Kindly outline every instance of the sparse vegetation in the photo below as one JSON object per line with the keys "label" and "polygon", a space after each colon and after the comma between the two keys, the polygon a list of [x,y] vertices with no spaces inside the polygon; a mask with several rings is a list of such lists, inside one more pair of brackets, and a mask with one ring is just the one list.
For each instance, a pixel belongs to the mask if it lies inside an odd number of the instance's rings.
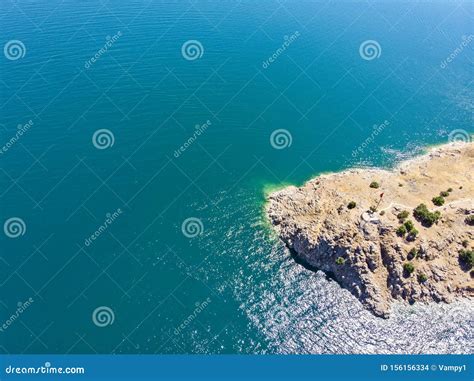
{"label": "sparse vegetation", "polygon": [[447,191],[442,191],[441,193],[440,191],[440,196],[443,197],[447,197],[451,194]]}
{"label": "sparse vegetation", "polygon": [[372,206],[369,208],[372,213],[375,213],[377,210],[378,209],[374,206]]}
{"label": "sparse vegetation", "polygon": [[470,215],[466,217],[465,222],[467,225],[474,226],[474,215]]}
{"label": "sparse vegetation", "polygon": [[419,273],[418,276],[418,281],[421,283],[423,283],[427,281],[428,280],[428,276],[427,278],[426,274],[423,273]]}
{"label": "sparse vegetation", "polygon": [[344,265],[346,260],[342,257],[338,257],[335,262],[338,265]]}
{"label": "sparse vegetation", "polygon": [[412,263],[408,262],[403,264],[403,269],[406,274],[410,275],[415,271],[415,267]]}
{"label": "sparse vegetation", "polygon": [[350,201],[347,206],[348,209],[354,209],[356,206],[357,205],[355,201]]}
{"label": "sparse vegetation", "polygon": [[451,188],[448,188],[447,192],[450,193],[453,191],[453,188],[449,187]]}
{"label": "sparse vegetation", "polygon": [[469,241],[467,240],[463,240],[462,242],[462,246],[465,248],[467,248],[469,244]]}
{"label": "sparse vegetation", "polygon": [[416,248],[412,248],[408,253],[407,258],[410,260],[415,259],[418,255],[418,250]]}
{"label": "sparse vegetation", "polygon": [[415,228],[413,221],[409,220],[404,222],[404,225],[409,233],[410,232]]}
{"label": "sparse vegetation", "polygon": [[429,211],[429,210],[425,204],[420,204],[415,208],[413,213],[415,218],[421,223],[425,226],[429,227],[438,222],[442,214],[438,211],[433,212]]}
{"label": "sparse vegetation", "polygon": [[414,241],[417,237],[419,235],[419,231],[415,228],[414,228],[408,232],[407,240],[412,241]]}
{"label": "sparse vegetation", "polygon": [[374,181],[370,183],[370,188],[378,189],[380,186],[380,184],[378,182]]}
{"label": "sparse vegetation", "polygon": [[470,269],[474,266],[474,250],[461,250],[459,253],[459,257],[462,262]]}
{"label": "sparse vegetation", "polygon": [[405,210],[398,213],[397,217],[402,223],[407,217],[408,219],[409,214],[410,213],[406,210]]}
{"label": "sparse vegetation", "polygon": [[407,234],[407,230],[405,226],[403,225],[401,225],[398,229],[397,227],[396,233],[398,236],[403,237]]}
{"label": "sparse vegetation", "polygon": [[444,197],[440,196],[435,196],[437,197],[433,197],[432,200],[433,204],[437,205],[435,206],[440,206],[444,205],[445,201]]}

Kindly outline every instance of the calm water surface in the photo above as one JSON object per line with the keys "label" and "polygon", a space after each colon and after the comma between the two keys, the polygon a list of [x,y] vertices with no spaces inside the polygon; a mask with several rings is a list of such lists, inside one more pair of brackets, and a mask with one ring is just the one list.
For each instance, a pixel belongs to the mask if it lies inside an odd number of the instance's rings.
{"label": "calm water surface", "polygon": [[[6,353],[220,353],[473,352],[473,305],[463,302],[450,306],[395,306],[391,320],[375,319],[348,293],[322,275],[299,267],[272,233],[264,216],[265,193],[276,187],[301,183],[321,172],[340,170],[356,165],[388,166],[420,152],[427,145],[445,143],[453,129],[473,133],[472,48],[469,41],[446,66],[441,63],[472,36],[473,2],[398,3],[241,1],[30,1],[0,3],[0,41],[3,47],[12,39],[23,42],[25,56],[15,60],[0,56],[1,144],[6,144],[17,132],[17,126],[32,121],[33,125],[0,156],[0,221],[16,216],[25,222],[26,234],[14,239],[0,233],[2,294],[0,312],[2,323],[19,310],[19,317],[0,333],[0,350]],[[269,141],[273,130],[284,129],[292,145],[276,150]],[[362,59],[358,48],[366,40],[375,40],[379,46],[374,59]],[[93,143],[93,133],[105,128],[114,145],[98,150]],[[197,56],[190,56],[183,57],[182,45],[196,39]],[[355,156],[351,153],[372,136],[371,142]],[[373,127],[389,122],[374,138]],[[97,238],[89,244],[84,241],[97,232]],[[273,64],[264,64],[274,54]]]}

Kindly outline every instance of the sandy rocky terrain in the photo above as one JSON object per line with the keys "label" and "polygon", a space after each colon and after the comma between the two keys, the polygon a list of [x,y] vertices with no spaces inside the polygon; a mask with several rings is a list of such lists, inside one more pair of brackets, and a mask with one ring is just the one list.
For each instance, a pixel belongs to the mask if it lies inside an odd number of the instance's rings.
{"label": "sandy rocky terrain", "polygon": [[[271,194],[267,206],[267,212],[271,222],[284,242],[294,253],[297,259],[310,267],[323,270],[354,295],[376,316],[389,317],[392,301],[397,300],[409,302],[451,302],[457,297],[474,298],[474,270],[460,253],[472,251],[474,244],[474,227],[469,220],[474,214],[474,143],[451,143],[431,150],[423,156],[404,162],[392,171],[373,169],[355,169],[333,174],[319,176],[299,188],[291,186]],[[431,213],[440,212],[438,221],[429,226],[414,215],[414,209],[421,203],[425,204]],[[432,199],[444,192],[444,205],[436,206]],[[397,232],[401,225],[406,225],[406,233],[401,229]],[[409,215],[403,218],[403,211]]]}

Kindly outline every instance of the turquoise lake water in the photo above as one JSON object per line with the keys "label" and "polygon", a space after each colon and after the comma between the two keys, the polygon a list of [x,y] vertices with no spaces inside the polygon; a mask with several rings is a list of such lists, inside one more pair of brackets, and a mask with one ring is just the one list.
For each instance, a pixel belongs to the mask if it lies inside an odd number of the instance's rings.
{"label": "turquoise lake water", "polygon": [[[1,283],[0,321],[9,323],[0,333],[0,351],[7,353],[315,353],[473,352],[472,304],[428,306],[395,306],[391,320],[377,319],[363,309],[355,298],[319,273],[313,273],[296,264],[268,226],[264,212],[265,193],[288,184],[300,184],[320,173],[358,166],[390,166],[400,160],[420,153],[427,145],[446,143],[453,130],[459,138],[473,132],[473,2],[366,2],[190,1],[55,1],[5,1],[0,4],[0,42],[4,50],[0,58],[0,134],[2,146],[18,135],[18,125],[33,124],[0,155],[0,214],[2,225],[10,218],[22,219],[21,235],[15,238],[0,233]],[[360,54],[359,47],[367,40],[375,50]],[[286,130],[275,140],[270,139],[275,130]],[[388,121],[377,135],[372,131]],[[181,51],[189,40],[192,47]]]}

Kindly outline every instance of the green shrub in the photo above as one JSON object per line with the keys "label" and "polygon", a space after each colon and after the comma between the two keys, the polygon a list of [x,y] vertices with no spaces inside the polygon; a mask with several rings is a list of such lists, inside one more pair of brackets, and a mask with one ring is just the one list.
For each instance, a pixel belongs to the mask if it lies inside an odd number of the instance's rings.
{"label": "green shrub", "polygon": [[450,193],[453,191],[453,188],[449,187],[451,188],[448,188],[447,192]]}
{"label": "green shrub", "polygon": [[404,237],[407,232],[406,226],[402,225],[398,228],[397,227],[396,234],[399,236]]}
{"label": "green shrub", "polygon": [[412,248],[408,253],[407,257],[410,261],[411,260],[417,257],[418,255],[418,250],[416,248]]}
{"label": "green shrub", "polygon": [[470,216],[466,217],[465,222],[467,224],[471,226],[474,226],[474,215],[468,215]]}
{"label": "green shrub", "polygon": [[341,265],[345,264],[345,260],[346,261],[343,257],[338,257],[335,262],[337,265]]}
{"label": "green shrub", "polygon": [[443,197],[447,197],[451,194],[447,191],[442,191],[441,193],[440,191],[440,196]]}
{"label": "green shrub", "polygon": [[419,233],[419,231],[415,228],[413,228],[413,229],[409,231],[407,238],[410,241],[414,241],[417,237]]}
{"label": "green shrub", "polygon": [[347,206],[348,209],[354,209],[356,206],[356,202],[354,201],[350,201]]}
{"label": "green shrub", "polygon": [[474,250],[461,250],[459,253],[459,257],[461,261],[467,265],[469,269],[473,267],[474,265]]}
{"label": "green shrub", "polygon": [[403,264],[403,268],[405,272],[406,273],[411,275],[415,270],[415,266],[412,263],[408,262]]}
{"label": "green shrub", "polygon": [[409,212],[405,210],[398,213],[397,218],[402,221],[406,219],[409,215]]}
{"label": "green shrub", "polygon": [[414,228],[415,230],[415,227],[413,221],[409,220],[405,222],[404,225],[406,228],[408,232],[411,232]]}
{"label": "green shrub", "polygon": [[441,196],[435,196],[437,197],[433,197],[432,200],[433,204],[437,205],[435,206],[440,206],[444,205],[445,201],[445,199]]}
{"label": "green shrub", "polygon": [[423,273],[419,273],[418,276],[418,281],[421,283],[423,283],[427,281],[428,277]]}
{"label": "green shrub", "polygon": [[413,213],[415,218],[421,223],[425,226],[429,227],[438,222],[442,214],[438,211],[432,212],[430,212],[425,204],[420,204],[415,208]]}
{"label": "green shrub", "polygon": [[378,189],[380,186],[380,184],[378,182],[374,181],[370,183],[370,188]]}

